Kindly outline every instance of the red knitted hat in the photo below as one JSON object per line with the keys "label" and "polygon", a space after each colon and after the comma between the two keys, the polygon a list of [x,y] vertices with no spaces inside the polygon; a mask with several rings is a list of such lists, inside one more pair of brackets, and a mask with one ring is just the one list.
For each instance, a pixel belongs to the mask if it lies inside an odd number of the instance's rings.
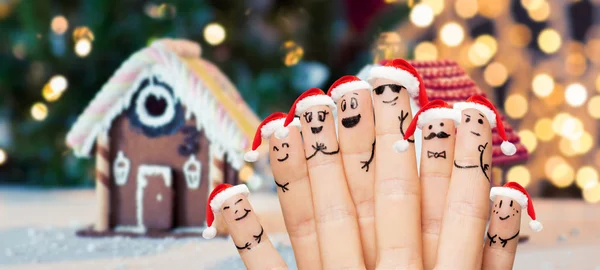
{"label": "red knitted hat", "polygon": [[374,79],[381,78],[392,80],[405,87],[411,97],[418,97],[420,106],[428,102],[425,86],[422,78],[413,66],[405,60],[398,58],[384,63],[384,65],[371,68],[369,78],[369,82],[372,82]]}
{"label": "red knitted hat", "polygon": [[298,97],[291,107],[286,119],[284,126],[287,127],[293,121],[295,117],[300,115],[309,108],[315,106],[321,105],[325,105],[329,106],[334,111],[336,107],[332,99],[327,95],[319,88],[310,88]]}
{"label": "red knitted hat", "polygon": [[[263,120],[258,127],[256,131],[252,145],[252,149],[244,154],[244,160],[248,162],[254,162],[258,159],[259,153],[257,149],[261,144],[263,139],[268,140],[274,134],[277,139],[285,138],[289,133],[289,129],[286,127],[284,127],[284,123],[287,116],[285,113],[279,112],[275,112],[270,115]],[[300,122],[297,118],[293,120],[292,125],[300,126]]]}
{"label": "red knitted hat", "polygon": [[344,94],[357,90],[366,90],[370,91],[372,88],[370,84],[366,82],[359,79],[358,77],[350,75],[346,75],[337,80],[332,84],[327,93],[336,103]]}
{"label": "red knitted hat", "polygon": [[490,195],[490,200],[494,201],[497,196],[504,196],[514,200],[521,205],[522,208],[526,209],[528,214],[532,220],[529,224],[531,229],[537,232],[541,231],[543,228],[542,224],[537,220],[532,200],[525,188],[519,184],[515,182],[507,182],[504,186],[500,187],[495,187],[491,188]]}
{"label": "red knitted hat", "polygon": [[208,228],[204,230],[202,235],[206,239],[210,239],[215,237],[217,232],[216,228],[213,225],[215,217],[215,213],[220,212],[222,204],[228,199],[238,194],[242,194],[247,197],[249,195],[249,191],[246,185],[242,184],[234,186],[227,184],[218,184],[210,194],[206,206],[206,220]]}
{"label": "red knitted hat", "polygon": [[472,108],[476,109],[483,113],[489,121],[492,128],[496,127],[498,134],[502,139],[501,149],[504,154],[508,156],[513,156],[516,152],[516,147],[512,143],[507,140],[507,138],[503,123],[495,107],[489,100],[484,97],[480,95],[474,95],[469,97],[466,102],[458,102],[454,104],[454,108],[460,111],[467,109]]}
{"label": "red knitted hat", "polygon": [[405,133],[403,140],[400,140],[394,143],[394,149],[398,152],[405,152],[409,147],[408,140],[414,133],[417,127],[421,129],[424,125],[434,120],[443,119],[450,119],[454,121],[457,126],[461,122],[460,112],[454,109],[444,101],[437,99],[429,102],[423,106],[421,108],[415,115],[408,127]]}

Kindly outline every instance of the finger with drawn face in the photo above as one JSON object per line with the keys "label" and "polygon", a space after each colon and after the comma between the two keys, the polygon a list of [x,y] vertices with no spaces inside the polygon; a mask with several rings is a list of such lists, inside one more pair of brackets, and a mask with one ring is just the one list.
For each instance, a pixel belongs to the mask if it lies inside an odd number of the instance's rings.
{"label": "finger with drawn face", "polygon": [[490,199],[493,203],[492,212],[490,216],[490,223],[487,234],[487,239],[484,248],[483,261],[483,265],[482,269],[512,269],[518,242],[520,232],[521,216],[524,210],[531,216],[532,220],[529,226],[535,231],[540,231],[542,228],[541,224],[536,219],[535,213],[531,199],[528,193],[522,186],[515,182],[509,182],[501,187],[493,187],[490,192]]}
{"label": "finger with drawn face", "polygon": [[305,153],[312,194],[316,225],[323,269],[359,269],[364,267],[356,212],[347,185],[336,136],[335,125],[332,115],[332,109],[335,109],[335,105],[329,96],[325,95],[320,89],[312,88],[301,95],[293,105],[286,121],[286,125],[292,121],[294,113],[299,116],[301,122]]}
{"label": "finger with drawn face", "polygon": [[434,100],[421,107],[408,127],[402,144],[406,147],[399,150],[405,150],[409,144],[407,140],[417,128],[421,129],[423,134],[420,169],[421,190],[422,194],[421,201],[421,216],[423,239],[423,257],[424,269],[433,269],[435,265],[441,222],[444,210],[446,196],[452,170],[452,163],[454,156],[454,146],[456,138],[456,132],[455,128],[460,122],[460,113],[441,100]]}
{"label": "finger with drawn face", "polygon": [[492,156],[492,128],[497,126],[500,133],[499,118],[494,107],[488,100],[480,96],[472,96],[465,102],[456,103],[453,107],[461,112],[462,121],[457,130],[452,174],[448,192],[439,241],[437,267],[459,269],[475,269],[481,267],[480,262],[483,247],[481,239],[484,235],[485,227],[489,214],[489,203],[487,194],[489,194]]}
{"label": "finger with drawn face", "polygon": [[373,188],[375,173],[375,160],[374,156],[375,139],[373,107],[370,92],[372,87],[367,83],[354,76],[344,76],[336,81],[329,89],[328,94],[337,103],[338,129],[338,134],[341,154],[349,189],[357,212],[363,253],[367,269],[374,269],[376,261],[375,227],[374,220],[374,193]]}
{"label": "finger with drawn face", "polygon": [[207,205],[207,223],[209,227],[203,232],[203,237],[209,239],[216,235],[216,229],[213,224],[217,216],[226,223],[233,242],[237,249],[247,269],[288,269],[282,258],[274,248],[265,231],[248,200],[249,190],[244,184],[234,186],[227,184],[220,184],[210,193]]}
{"label": "finger with drawn face", "polygon": [[412,66],[402,59],[394,59],[383,66],[371,68],[370,81],[374,89],[372,94],[375,118],[376,143],[375,154],[375,185],[374,184],[376,237],[378,255],[377,266],[383,268],[422,269],[422,262],[420,192],[420,186],[417,172],[415,151],[413,138],[409,138],[405,151],[400,153],[393,147],[398,141],[402,141],[406,130],[412,119],[410,103],[410,98],[418,95],[426,101],[424,86],[421,79]]}

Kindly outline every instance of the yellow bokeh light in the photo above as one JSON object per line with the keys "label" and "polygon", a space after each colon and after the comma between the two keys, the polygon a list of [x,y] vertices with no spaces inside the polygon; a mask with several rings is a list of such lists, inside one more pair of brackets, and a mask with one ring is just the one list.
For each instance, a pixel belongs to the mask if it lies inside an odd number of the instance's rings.
{"label": "yellow bokeh light", "polygon": [[596,169],[593,167],[589,166],[585,166],[580,168],[577,172],[576,177],[576,183],[579,188],[583,189],[591,187],[596,184],[598,183],[599,179],[598,173]]}
{"label": "yellow bokeh light", "polygon": [[57,100],[61,97],[63,92],[61,92],[55,91],[51,88],[49,83],[45,84],[42,90],[42,95],[46,101],[51,102],[53,102]]}
{"label": "yellow bokeh light", "polygon": [[31,114],[34,119],[38,121],[42,121],[43,120],[47,117],[48,113],[48,109],[46,105],[44,103],[38,102],[31,107]]}
{"label": "yellow bokeh light", "polygon": [[423,28],[429,26],[433,21],[434,17],[434,13],[432,8],[428,5],[421,3],[416,5],[415,5],[412,9],[410,13],[410,20],[415,26]]}
{"label": "yellow bokeh light", "polygon": [[2,165],[6,162],[7,158],[7,153],[4,151],[5,150],[0,148],[0,165]]}
{"label": "yellow bokeh light", "polygon": [[571,141],[566,138],[561,138],[559,142],[559,149],[562,154],[567,157],[572,157],[576,155],[577,155],[577,153],[572,147]]}
{"label": "yellow bokeh light", "polygon": [[486,0],[478,0],[478,4],[479,12],[484,16],[490,18],[495,18],[502,14],[506,9],[508,7],[509,1],[507,0],[496,0],[492,1]]}
{"label": "yellow bokeh light", "polygon": [[438,56],[438,52],[437,48],[433,43],[429,42],[421,42],[416,46],[414,50],[415,60],[436,60]]}
{"label": "yellow bokeh light", "polygon": [[532,87],[534,94],[535,94],[540,97],[545,97],[549,96],[552,92],[554,88],[554,79],[549,75],[545,73],[541,73],[536,75],[532,81]]}
{"label": "yellow bokeh light", "polygon": [[87,39],[80,39],[76,42],[75,47],[75,53],[80,57],[86,57],[90,53],[92,49],[92,45],[90,41]]}
{"label": "yellow bokeh light", "polygon": [[60,75],[54,75],[49,81],[49,85],[53,91],[60,92],[62,92],[66,90],[68,86],[68,82],[66,78],[64,76]]}
{"label": "yellow bokeh light", "polygon": [[86,26],[78,26],[80,27],[76,27],[73,32],[73,40],[76,42],[82,39],[86,39],[90,41],[90,42],[94,40],[95,38],[93,32]]}
{"label": "yellow bokeh light", "polygon": [[521,5],[527,10],[534,10],[538,9],[542,6],[545,1],[546,0],[521,0]]}
{"label": "yellow bokeh light", "polygon": [[529,171],[525,166],[519,165],[517,166],[511,167],[507,173],[507,181],[512,182],[516,182],[523,186],[523,187],[527,187],[529,184],[531,180],[531,176]]}
{"label": "yellow bokeh light", "polygon": [[600,95],[598,95],[591,98],[590,99],[587,106],[588,112],[590,115],[591,116],[596,119],[600,119]]}
{"label": "yellow bokeh light", "polygon": [[283,48],[285,52],[284,60],[284,64],[287,66],[291,66],[295,65],[302,59],[304,52],[303,48],[297,44],[293,41],[287,41],[283,43]]}
{"label": "yellow bokeh light", "polygon": [[571,146],[571,147],[576,154],[585,154],[589,152],[593,147],[594,143],[594,140],[591,134],[585,131],[579,137],[579,138],[574,140],[570,140]]}
{"label": "yellow bokeh light", "polygon": [[600,76],[599,74],[596,78],[595,83],[597,93],[598,92],[600,92]]}
{"label": "yellow bokeh light", "polygon": [[64,16],[60,15],[54,17],[51,22],[51,27],[52,31],[59,35],[61,35],[65,33],[68,29],[69,23],[68,25],[68,21]]}
{"label": "yellow bokeh light", "polygon": [[576,53],[569,53],[566,58],[565,63],[566,64],[565,68],[568,74],[575,76],[579,76],[583,74],[585,71],[587,67],[587,61],[583,53],[579,52],[574,52]]}
{"label": "yellow bokeh light", "polygon": [[496,87],[503,85],[506,81],[508,77],[508,72],[505,66],[502,64],[498,62],[494,62],[492,63],[491,63],[485,68],[484,73],[484,78],[487,83],[491,86]]}
{"label": "yellow bokeh light", "polygon": [[566,163],[561,163],[552,169],[552,174],[550,175],[550,179],[551,181],[556,187],[563,188],[570,186],[573,183],[575,179],[574,171],[572,167],[568,164]]}
{"label": "yellow bokeh light", "polygon": [[245,165],[239,170],[238,175],[239,179],[244,182],[248,181],[250,178],[254,173],[254,171],[252,167],[247,164],[243,164]]}
{"label": "yellow bokeh light", "polygon": [[528,109],[528,104],[526,99],[523,95],[517,94],[511,94],[505,101],[505,109],[508,116],[514,119],[519,119],[521,118],[527,113]]}
{"label": "yellow bokeh light", "polygon": [[431,7],[435,15],[437,15],[441,14],[444,9],[445,5],[445,0],[422,0],[421,4],[422,3]]}
{"label": "yellow bokeh light", "polygon": [[565,93],[565,99],[567,103],[573,107],[578,107],[584,104],[587,98],[587,92],[586,87],[579,83],[572,83],[567,86]]}
{"label": "yellow bokeh light", "polygon": [[218,23],[210,23],[205,26],[203,33],[204,38],[208,44],[215,46],[221,44],[226,38],[226,32],[223,26]]}
{"label": "yellow bokeh light", "polygon": [[597,65],[600,65],[600,39],[596,38],[589,40],[585,46],[585,51],[587,55],[587,56],[591,61]]}
{"label": "yellow bokeh light", "polygon": [[537,139],[535,135],[532,131],[527,129],[523,129],[518,132],[518,135],[521,141],[521,142],[525,147],[529,153],[530,153],[534,152],[537,146]]}
{"label": "yellow bokeh light", "polygon": [[540,118],[536,123],[534,127],[534,131],[536,135],[537,138],[541,141],[551,141],[555,134],[552,128],[552,120],[548,118]]}
{"label": "yellow bokeh light", "polygon": [[556,114],[555,117],[553,119],[552,125],[552,129],[555,133],[559,133],[560,134],[562,128],[565,122],[566,121],[572,117],[570,114],[563,112]]}
{"label": "yellow bokeh light", "polygon": [[491,55],[490,56],[490,57],[496,54],[498,47],[496,39],[492,36],[487,34],[484,34],[479,36],[475,39],[475,43],[478,43],[483,44],[488,48]]}
{"label": "yellow bokeh light", "polygon": [[560,50],[562,40],[560,35],[556,30],[549,28],[542,30],[537,39],[538,45],[543,52],[547,54],[551,54],[557,52],[559,48]]}
{"label": "yellow bokeh light", "polygon": [[477,0],[456,0],[455,5],[455,10],[458,15],[463,18],[466,19],[474,17],[477,14],[478,10],[478,5]]}
{"label": "yellow bokeh light", "polygon": [[529,9],[528,12],[529,17],[533,20],[537,22],[541,22],[547,20],[550,15],[551,11],[550,6],[547,1],[542,1],[542,3],[538,8],[534,9]]}
{"label": "yellow bokeh light", "polygon": [[587,188],[586,188],[582,191],[584,200],[589,203],[596,203],[600,202],[600,184],[596,183],[596,184],[591,185]]}
{"label": "yellow bokeh light", "polygon": [[521,24],[518,24],[511,26],[509,30],[509,40],[511,44],[517,47],[524,47],[528,45],[531,41],[531,37],[532,35],[530,29],[525,25]]}
{"label": "yellow bokeh light", "polygon": [[552,174],[552,171],[555,167],[559,165],[559,164],[566,163],[565,159],[563,157],[556,155],[549,157],[546,161],[544,165],[544,172],[549,179]]}
{"label": "yellow bokeh light", "polygon": [[464,30],[462,26],[455,22],[449,22],[442,26],[439,35],[443,43],[450,47],[454,47],[457,46],[462,43],[462,42],[464,38]]}
{"label": "yellow bokeh light", "polygon": [[479,42],[475,42],[471,46],[470,45],[468,50],[467,55],[469,62],[475,66],[482,66],[486,64],[490,59],[492,55],[490,49],[484,44]]}
{"label": "yellow bokeh light", "polygon": [[570,117],[563,121],[558,133],[559,134],[564,137],[570,140],[576,140],[580,138],[583,134],[584,132],[584,128],[583,124],[580,119],[579,119],[575,117]]}

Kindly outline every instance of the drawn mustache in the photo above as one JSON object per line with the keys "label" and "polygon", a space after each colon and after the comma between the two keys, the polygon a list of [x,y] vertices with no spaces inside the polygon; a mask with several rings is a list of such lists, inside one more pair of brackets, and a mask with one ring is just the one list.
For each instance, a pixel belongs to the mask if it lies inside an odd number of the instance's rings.
{"label": "drawn mustache", "polygon": [[423,138],[426,140],[430,140],[437,137],[437,138],[441,138],[441,139],[450,137],[450,134],[447,133],[443,131],[441,131],[436,134],[437,133],[433,132]]}

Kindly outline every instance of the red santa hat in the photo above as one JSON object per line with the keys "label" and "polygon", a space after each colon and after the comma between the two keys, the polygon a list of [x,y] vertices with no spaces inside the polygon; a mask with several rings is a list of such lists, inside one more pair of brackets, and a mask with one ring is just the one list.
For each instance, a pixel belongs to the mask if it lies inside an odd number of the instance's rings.
{"label": "red santa hat", "polygon": [[314,106],[323,105],[329,106],[334,111],[336,107],[334,101],[319,88],[310,88],[298,97],[291,107],[284,124],[285,128],[294,121],[295,116],[299,116],[309,108]]}
{"label": "red santa hat", "polygon": [[[284,127],[284,123],[287,116],[287,114],[280,112],[275,112],[270,115],[263,120],[258,127],[256,131],[252,145],[252,149],[244,154],[244,160],[248,162],[254,162],[258,159],[259,153],[257,150],[261,144],[263,139],[268,140],[273,135],[279,139],[285,138],[289,133],[289,128]],[[291,124],[296,126],[300,126],[300,121],[295,117]]]}
{"label": "red santa hat", "polygon": [[497,196],[504,196],[514,200],[521,205],[522,208],[525,209],[532,220],[529,223],[530,228],[536,232],[540,232],[543,228],[542,224],[536,220],[536,216],[532,200],[525,188],[519,184],[515,182],[507,182],[504,186],[500,187],[492,187],[490,193],[490,200],[494,201]]}
{"label": "red santa hat", "polygon": [[366,90],[370,91],[372,88],[370,84],[366,82],[359,79],[358,77],[350,75],[346,75],[335,81],[328,90],[327,95],[331,97],[335,103],[345,94],[353,91],[360,90]]}
{"label": "red santa hat", "polygon": [[217,231],[214,225],[215,213],[221,212],[221,207],[224,202],[228,199],[236,195],[241,194],[247,197],[249,195],[249,191],[246,185],[242,184],[234,186],[227,184],[218,184],[215,188],[210,194],[206,206],[206,220],[208,227],[204,230],[202,234],[205,239],[213,239],[216,235]]}
{"label": "red santa hat", "polygon": [[459,124],[461,119],[460,112],[454,109],[448,104],[442,100],[433,100],[424,105],[415,115],[408,127],[406,131],[403,139],[396,142],[393,146],[396,152],[405,152],[408,148],[409,145],[408,140],[414,133],[417,127],[421,129],[425,125],[430,122],[434,120],[449,119],[454,121],[457,126]]}
{"label": "red santa hat", "polygon": [[503,141],[501,145],[501,149],[504,154],[508,156],[512,156],[516,153],[516,149],[515,145],[508,141],[507,138],[503,123],[495,107],[489,100],[484,97],[480,95],[476,95],[469,97],[466,102],[458,102],[454,104],[454,108],[460,111],[471,108],[477,109],[484,114],[490,123],[491,127],[494,128],[496,127],[499,135]]}
{"label": "red santa hat", "polygon": [[405,87],[411,97],[418,97],[419,101],[419,104],[427,104],[427,95],[424,83],[422,78],[413,66],[405,60],[400,58],[385,62],[382,66],[378,66],[371,68],[369,78],[369,83],[378,78],[382,78],[392,80]]}

